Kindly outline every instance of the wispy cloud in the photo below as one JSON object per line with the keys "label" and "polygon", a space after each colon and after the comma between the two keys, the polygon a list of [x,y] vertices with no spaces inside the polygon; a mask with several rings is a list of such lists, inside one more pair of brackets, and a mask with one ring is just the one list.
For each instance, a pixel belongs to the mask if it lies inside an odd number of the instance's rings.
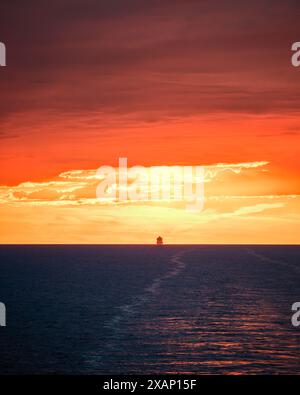
{"label": "wispy cloud", "polygon": [[[25,182],[13,187],[3,186],[0,187],[0,202],[9,204],[26,203],[36,205],[53,205],[57,206],[68,205],[88,205],[118,203],[113,199],[104,199],[101,201],[96,198],[96,189],[103,176],[99,176],[96,170],[71,170],[60,173],[55,179],[42,182]],[[227,172],[234,174],[238,174],[268,165],[268,161],[258,161],[256,162],[251,162],[231,164],[219,163],[214,165],[204,166],[204,182],[208,182],[213,183],[214,179]],[[132,181],[127,186],[128,190],[133,187]],[[129,204],[131,201],[124,201],[123,203]],[[161,167],[157,166],[152,169],[160,169]],[[146,169],[150,173],[151,167]],[[118,189],[117,185],[113,186]],[[164,184],[160,187],[164,188]]]}

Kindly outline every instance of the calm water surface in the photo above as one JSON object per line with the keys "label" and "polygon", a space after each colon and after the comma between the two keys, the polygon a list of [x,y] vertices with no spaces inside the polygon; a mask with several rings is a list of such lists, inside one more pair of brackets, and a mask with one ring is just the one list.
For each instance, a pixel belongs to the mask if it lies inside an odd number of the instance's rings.
{"label": "calm water surface", "polygon": [[300,328],[291,327],[291,305],[300,299],[300,246],[167,246],[161,247],[151,246],[0,246],[0,301],[7,305],[7,327],[0,327],[0,373],[42,374],[161,373],[264,374],[300,373]]}

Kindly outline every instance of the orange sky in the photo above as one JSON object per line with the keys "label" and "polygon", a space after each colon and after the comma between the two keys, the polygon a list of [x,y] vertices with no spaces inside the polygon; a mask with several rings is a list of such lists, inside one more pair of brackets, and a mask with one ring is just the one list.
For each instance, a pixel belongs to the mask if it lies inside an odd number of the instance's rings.
{"label": "orange sky", "polygon": [[[300,238],[299,172],[300,101],[299,94],[300,68],[291,67],[291,43],[300,39],[294,2],[255,2],[251,4],[229,1],[225,6],[214,0],[207,5],[189,1],[142,2],[127,0],[116,8],[101,1],[85,3],[75,0],[71,11],[58,1],[43,5],[32,1],[17,8],[7,2],[1,14],[0,38],[7,46],[7,67],[0,69],[1,98],[0,115],[0,243],[151,243],[160,232],[168,243],[280,243],[299,244]],[[185,211],[184,202],[101,202],[96,199],[96,169],[103,165],[118,166],[118,157],[128,157],[129,166],[202,165],[209,179],[205,184],[205,203],[202,212],[192,213]]]}

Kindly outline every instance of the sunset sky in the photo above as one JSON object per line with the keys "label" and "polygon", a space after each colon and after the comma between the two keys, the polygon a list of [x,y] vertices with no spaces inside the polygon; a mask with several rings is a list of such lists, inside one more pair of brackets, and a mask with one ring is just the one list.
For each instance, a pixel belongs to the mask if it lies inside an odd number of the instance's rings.
{"label": "sunset sky", "polygon": [[[87,0],[21,1],[0,1],[0,39],[7,47],[7,67],[0,67],[1,104],[0,114],[0,243],[153,243],[159,233],[167,243],[248,243],[300,244],[300,69],[291,65],[291,45],[299,39],[300,4],[298,0],[275,1],[117,0]],[[205,204],[201,212],[187,212],[184,202],[113,201],[101,202],[96,195],[98,168],[103,165],[117,167],[119,157],[127,157],[129,166],[205,166]]]}

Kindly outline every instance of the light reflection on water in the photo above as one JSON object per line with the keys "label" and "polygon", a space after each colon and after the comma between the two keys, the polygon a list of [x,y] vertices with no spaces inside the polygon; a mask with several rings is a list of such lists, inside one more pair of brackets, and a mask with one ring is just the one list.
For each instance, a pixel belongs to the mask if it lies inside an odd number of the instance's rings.
{"label": "light reflection on water", "polygon": [[91,368],[99,372],[130,373],[196,373],[233,374],[300,373],[300,333],[290,326],[290,307],[294,299],[300,298],[299,274],[295,276],[294,270],[288,271],[271,262],[259,260],[245,249],[238,252],[228,249],[217,254],[211,247],[181,253],[179,262],[175,253],[175,264],[181,262],[181,268],[175,275],[159,280],[160,286],[155,288],[154,294],[142,296],[142,302],[137,310],[119,317],[119,323],[108,340],[114,345],[106,355],[105,348],[100,359],[96,355],[90,360]]}
{"label": "light reflection on water", "polygon": [[262,374],[300,374],[300,328],[291,327],[291,305],[300,299],[300,246],[167,246],[160,248],[154,246],[0,246],[0,297],[6,305],[9,319],[7,328],[0,333],[0,373],[17,374],[100,374],[137,373]]}

